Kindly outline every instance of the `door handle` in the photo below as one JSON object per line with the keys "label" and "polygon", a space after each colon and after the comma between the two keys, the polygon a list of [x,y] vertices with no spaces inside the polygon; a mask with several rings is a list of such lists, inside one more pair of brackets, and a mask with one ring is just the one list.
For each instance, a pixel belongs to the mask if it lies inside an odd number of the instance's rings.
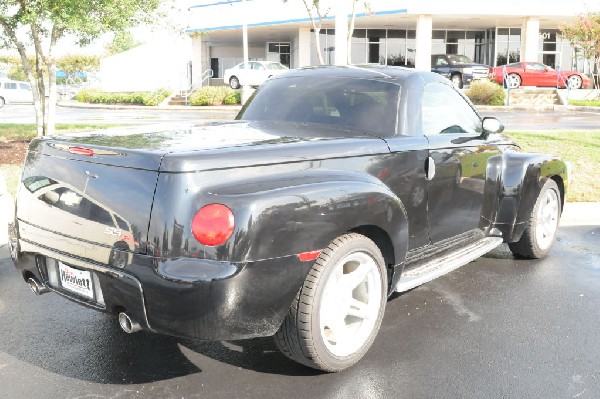
{"label": "door handle", "polygon": [[433,159],[434,158],[428,157],[425,164],[425,174],[426,180],[430,181],[434,178],[436,170],[435,163]]}

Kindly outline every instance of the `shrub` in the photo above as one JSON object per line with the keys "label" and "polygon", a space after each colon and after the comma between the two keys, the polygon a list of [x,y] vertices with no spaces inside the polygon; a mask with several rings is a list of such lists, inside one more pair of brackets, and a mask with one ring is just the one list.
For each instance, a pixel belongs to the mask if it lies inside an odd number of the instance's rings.
{"label": "shrub", "polygon": [[472,81],[469,89],[465,90],[465,95],[476,105],[505,105],[505,91],[500,85],[494,82],[483,80],[478,81]]}
{"label": "shrub", "polygon": [[193,93],[189,98],[189,103],[194,106],[219,105],[228,105],[239,104],[241,100],[240,92],[225,86],[218,86],[214,87],[205,87]]}
{"label": "shrub", "polygon": [[161,89],[151,92],[131,92],[127,93],[123,92],[110,93],[101,91],[97,89],[84,89],[75,95],[75,100],[80,102],[102,104],[133,104],[151,106],[155,106],[159,104],[171,94],[167,89]]}

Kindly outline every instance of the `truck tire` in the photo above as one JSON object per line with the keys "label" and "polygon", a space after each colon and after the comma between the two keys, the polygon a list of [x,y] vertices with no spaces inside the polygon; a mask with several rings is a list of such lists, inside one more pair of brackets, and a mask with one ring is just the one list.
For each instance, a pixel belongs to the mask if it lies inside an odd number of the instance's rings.
{"label": "truck tire", "polygon": [[373,342],[378,331],[383,317],[387,296],[387,273],[385,263],[380,251],[373,241],[362,235],[350,232],[337,238],[323,250],[307,276],[303,285],[297,294],[279,330],[273,338],[279,350],[290,359],[310,367],[327,372],[336,372],[350,367],[363,357]]}
{"label": "truck tire", "polygon": [[561,206],[560,193],[557,185],[553,180],[548,179],[542,188],[539,194],[526,226],[525,230],[519,241],[508,244],[511,251],[515,255],[526,258],[535,259],[543,258],[547,255],[555,240],[561,213]]}

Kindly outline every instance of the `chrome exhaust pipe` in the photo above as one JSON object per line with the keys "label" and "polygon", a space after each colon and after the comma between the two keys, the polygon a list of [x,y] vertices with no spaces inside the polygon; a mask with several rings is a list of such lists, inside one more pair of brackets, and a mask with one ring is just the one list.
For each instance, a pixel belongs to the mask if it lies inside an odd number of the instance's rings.
{"label": "chrome exhaust pipe", "polygon": [[49,292],[49,288],[43,284],[39,282],[38,281],[38,280],[32,277],[27,280],[27,282],[29,285],[32,292],[38,296]]}
{"label": "chrome exhaust pipe", "polygon": [[118,320],[121,327],[123,331],[129,334],[137,332],[141,330],[143,330],[142,329],[139,323],[135,322],[129,315],[123,312],[121,312],[118,316]]}

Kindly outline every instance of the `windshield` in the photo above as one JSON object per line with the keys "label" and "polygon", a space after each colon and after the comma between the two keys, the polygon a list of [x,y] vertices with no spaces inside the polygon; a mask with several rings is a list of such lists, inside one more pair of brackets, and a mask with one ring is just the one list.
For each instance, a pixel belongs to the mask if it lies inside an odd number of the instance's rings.
{"label": "windshield", "polygon": [[474,62],[471,59],[466,56],[462,55],[448,55],[449,62],[453,65],[458,64],[470,64]]}
{"label": "windshield", "polygon": [[328,77],[300,77],[273,79],[263,84],[238,115],[237,119],[242,120],[273,121],[287,121],[333,125],[380,134],[384,136],[394,136],[396,129],[397,108],[400,89],[399,84],[375,80],[326,76]]}
{"label": "windshield", "polygon": [[287,69],[289,68],[280,63],[269,63],[265,65],[267,69],[278,70]]}

